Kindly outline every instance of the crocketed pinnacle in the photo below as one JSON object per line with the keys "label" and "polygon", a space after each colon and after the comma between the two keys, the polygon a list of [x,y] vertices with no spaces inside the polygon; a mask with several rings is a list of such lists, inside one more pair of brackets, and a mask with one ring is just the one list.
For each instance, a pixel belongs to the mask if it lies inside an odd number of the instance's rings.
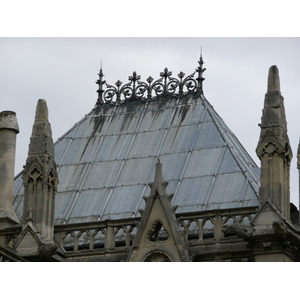
{"label": "crocketed pinnacle", "polygon": [[51,155],[49,156],[54,157],[54,146],[52,138],[52,133],[51,126],[48,120],[48,110],[46,101],[43,99],[39,99],[36,108],[35,120],[34,123],[30,142],[28,155],[30,156],[34,155],[45,154]]}
{"label": "crocketed pinnacle", "polygon": [[22,176],[24,187],[23,225],[31,222],[45,239],[49,241],[53,241],[54,227],[54,214],[55,194],[58,183],[58,179],[54,157],[54,146],[52,136],[51,126],[48,119],[48,110],[46,101],[42,99],[39,99],[36,108],[35,120],[33,126],[28,155]]}
{"label": "crocketed pinnacle", "polygon": [[281,94],[280,90],[280,86],[279,73],[277,66],[273,65],[269,69],[267,89],[267,93],[265,95],[264,106],[260,125],[261,129],[260,138],[256,151],[258,156],[261,157],[265,152],[267,143],[271,142],[276,145],[276,152],[283,155],[289,162],[292,158],[292,152],[290,146],[289,139],[287,133],[287,125],[284,104],[284,99]]}
{"label": "crocketed pinnacle", "polygon": [[260,179],[261,183],[259,191],[259,197],[262,203],[269,200],[286,218],[290,219],[290,198],[289,175],[290,164],[292,157],[292,152],[287,132],[287,125],[284,106],[284,99],[281,94],[280,89],[279,72],[277,66],[271,66],[269,70],[267,88],[267,92],[265,95],[264,106],[262,114],[260,138],[256,149],[256,153],[261,161],[261,172]]}

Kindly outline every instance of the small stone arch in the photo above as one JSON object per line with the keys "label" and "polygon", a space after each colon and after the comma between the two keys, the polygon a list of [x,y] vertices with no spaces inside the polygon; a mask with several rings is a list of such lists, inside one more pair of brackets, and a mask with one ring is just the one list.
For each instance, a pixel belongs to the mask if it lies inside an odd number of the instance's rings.
{"label": "small stone arch", "polygon": [[171,258],[170,257],[166,252],[162,251],[153,251],[149,253],[145,256],[145,257],[143,261],[146,262],[172,262]]}

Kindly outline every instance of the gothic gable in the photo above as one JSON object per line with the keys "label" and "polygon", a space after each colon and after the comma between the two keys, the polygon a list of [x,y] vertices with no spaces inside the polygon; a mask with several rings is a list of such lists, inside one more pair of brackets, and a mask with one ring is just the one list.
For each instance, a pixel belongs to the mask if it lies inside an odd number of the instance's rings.
{"label": "gothic gable", "polygon": [[172,208],[170,202],[173,195],[167,195],[166,190],[167,182],[163,181],[162,172],[162,164],[157,162],[154,182],[150,184],[151,188],[151,192],[149,197],[144,197],[146,204],[145,210],[142,213],[142,217],[138,229],[128,260],[131,261],[159,261],[163,262],[172,261],[188,261],[188,253],[184,245],[183,239],[180,232],[179,233],[178,223],[175,216],[175,207]]}

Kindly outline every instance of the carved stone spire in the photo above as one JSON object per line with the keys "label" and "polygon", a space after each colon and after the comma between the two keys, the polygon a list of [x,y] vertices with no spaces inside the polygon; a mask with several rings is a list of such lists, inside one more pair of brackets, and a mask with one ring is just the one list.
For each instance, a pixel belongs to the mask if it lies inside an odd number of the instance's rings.
{"label": "carved stone spire", "polygon": [[259,193],[260,200],[263,202],[268,200],[275,205],[280,212],[286,217],[290,218],[290,197],[289,176],[290,164],[292,157],[292,152],[287,132],[287,125],[284,106],[284,99],[281,95],[280,89],[279,72],[277,66],[271,66],[269,70],[267,92],[265,96],[264,106],[260,125],[261,131],[259,141],[256,150],[256,152],[261,161],[261,185]]}
{"label": "carved stone spire", "polygon": [[58,184],[58,178],[56,170],[56,165],[54,159],[54,146],[52,138],[52,133],[51,126],[48,120],[48,110],[46,100],[40,99],[37,104],[35,119],[32,132],[27,159],[23,174],[24,196],[23,223],[26,224],[29,222],[33,224],[44,238],[50,241],[53,241],[54,225],[54,207],[56,188]]}

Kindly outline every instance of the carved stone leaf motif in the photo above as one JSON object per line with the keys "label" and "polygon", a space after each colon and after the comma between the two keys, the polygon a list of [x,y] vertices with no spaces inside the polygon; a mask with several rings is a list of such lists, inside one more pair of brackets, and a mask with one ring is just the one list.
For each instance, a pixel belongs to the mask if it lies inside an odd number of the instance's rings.
{"label": "carved stone leaf motif", "polygon": [[168,232],[163,225],[162,221],[158,219],[153,223],[153,224],[147,235],[147,240],[152,241],[150,242],[161,241],[165,241],[169,239],[169,234]]}

